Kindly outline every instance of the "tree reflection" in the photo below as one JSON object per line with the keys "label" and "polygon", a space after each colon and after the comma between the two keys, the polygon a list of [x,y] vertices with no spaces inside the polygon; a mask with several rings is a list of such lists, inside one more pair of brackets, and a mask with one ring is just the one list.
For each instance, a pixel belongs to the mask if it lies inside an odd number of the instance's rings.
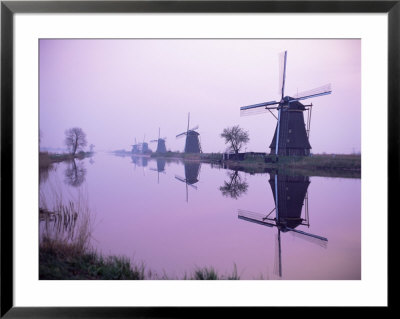
{"label": "tree reflection", "polygon": [[86,170],[82,161],[77,164],[74,158],[70,163],[68,168],[65,171],[65,182],[72,186],[77,187],[81,185],[85,180]]}
{"label": "tree reflection", "polygon": [[221,190],[223,196],[230,197],[234,199],[237,199],[242,195],[246,193],[248,188],[248,184],[247,182],[242,180],[240,174],[239,176],[238,170],[236,170],[232,172],[228,172],[228,175],[230,179],[230,182],[224,181],[224,186],[220,186],[220,192]]}

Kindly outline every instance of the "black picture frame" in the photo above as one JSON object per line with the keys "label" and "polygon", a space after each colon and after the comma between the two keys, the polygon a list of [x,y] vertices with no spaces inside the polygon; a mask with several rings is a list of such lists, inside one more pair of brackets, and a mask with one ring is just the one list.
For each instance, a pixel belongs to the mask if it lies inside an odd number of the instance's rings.
{"label": "black picture frame", "polygon": [[[32,308],[14,307],[13,300],[13,146],[13,21],[15,13],[79,13],[160,12],[180,13],[201,12],[209,13],[218,12],[241,12],[254,13],[258,12],[281,13],[305,12],[310,13],[388,13],[388,106],[389,110],[388,125],[388,172],[381,172],[388,175],[388,212],[378,212],[382,214],[391,212],[398,209],[395,193],[399,184],[399,141],[400,77],[400,0],[392,1],[284,1],[259,1],[1,1],[1,221],[1,318],[96,318],[169,317],[167,318],[202,316],[208,315],[225,316],[228,310],[223,307],[214,308],[204,307],[195,309],[190,307],[124,307],[120,308],[104,307],[78,307],[50,308],[36,307]],[[250,317],[254,310],[262,312],[264,307],[249,308],[243,307],[234,310],[234,314]],[[292,314],[306,314],[310,309],[291,307],[288,311]],[[389,309],[392,303],[389,293],[388,306],[382,309]],[[390,230],[390,222],[388,222],[388,234],[393,234]],[[390,247],[390,242],[388,237],[388,247]],[[388,279],[388,285],[392,282]]]}

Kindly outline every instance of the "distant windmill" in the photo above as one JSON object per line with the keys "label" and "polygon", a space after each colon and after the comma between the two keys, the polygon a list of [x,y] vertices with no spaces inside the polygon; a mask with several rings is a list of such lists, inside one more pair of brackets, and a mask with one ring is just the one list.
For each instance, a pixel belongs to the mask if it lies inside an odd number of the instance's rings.
{"label": "distant windmill", "polygon": [[176,138],[180,138],[181,137],[186,136],[186,139],[184,152],[187,153],[202,153],[199,137],[200,134],[196,131],[199,127],[198,125],[190,129],[189,130],[190,113],[188,113],[188,118],[187,131],[181,133],[176,136]]}
{"label": "distant windmill", "polygon": [[130,151],[134,154],[136,154],[140,153],[139,146],[139,144],[137,144],[136,139],[135,137],[135,143],[136,144],[132,145],[132,150]]}
{"label": "distant windmill", "polygon": [[160,127],[159,130],[158,139],[156,140],[152,140],[149,142],[157,142],[157,146],[156,153],[166,153],[166,145],[165,143],[166,137],[162,138],[160,138]]}
{"label": "distant windmill", "polygon": [[[280,101],[272,101],[246,106],[240,107],[241,115],[248,115],[256,113],[271,112],[274,116],[277,120],[277,124],[272,142],[270,143],[271,154],[287,156],[309,156],[311,147],[309,141],[310,124],[311,118],[312,104],[308,105],[303,105],[300,101],[329,94],[332,92],[330,84],[308,91],[296,94],[292,96],[285,96],[284,94],[286,75],[286,71],[287,51],[281,54],[280,73],[279,81],[281,97]],[[303,114],[304,110],[308,112],[307,124],[304,123],[304,118]],[[274,109],[278,110],[278,118],[272,112]]]}
{"label": "distant windmill", "polygon": [[[306,239],[323,247],[326,247],[327,238],[316,235],[295,229],[301,225],[309,227],[308,196],[307,190],[310,183],[308,176],[297,176],[281,175],[270,173],[270,178],[269,183],[271,187],[275,203],[275,208],[270,211],[267,215],[262,215],[250,211],[242,210],[238,210],[238,218],[250,222],[269,227],[276,227],[278,230],[276,244],[276,256],[275,261],[277,274],[282,277],[281,239],[281,233],[291,232],[304,239]],[[303,205],[305,206],[304,213],[304,218],[302,218],[302,211]],[[270,217],[275,210],[275,218]]]}
{"label": "distant windmill", "polygon": [[145,142],[145,134],[144,136],[143,143],[141,145],[141,153],[144,154],[148,153],[149,149],[148,147],[148,143]]}
{"label": "distant windmill", "polygon": [[198,162],[193,161],[191,162],[184,162],[185,175],[185,179],[175,174],[175,178],[180,181],[185,183],[186,185],[186,202],[188,202],[188,186],[190,186],[195,189],[197,190],[197,186],[193,185],[198,182],[201,164]]}

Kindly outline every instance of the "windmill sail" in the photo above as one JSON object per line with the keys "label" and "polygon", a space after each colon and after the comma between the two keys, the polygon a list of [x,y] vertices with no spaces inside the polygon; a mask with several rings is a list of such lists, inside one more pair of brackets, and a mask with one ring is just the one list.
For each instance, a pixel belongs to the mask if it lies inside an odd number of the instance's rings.
{"label": "windmill sail", "polygon": [[326,84],[326,85],[318,87],[314,89],[298,93],[294,95],[292,100],[298,100],[296,101],[304,100],[309,98],[321,96],[331,94],[332,90],[331,88],[331,84]]}
{"label": "windmill sail", "polygon": [[279,54],[279,94],[281,95],[281,99],[285,98],[284,97],[284,93],[286,76],[286,65],[287,55],[287,51],[285,51]]}

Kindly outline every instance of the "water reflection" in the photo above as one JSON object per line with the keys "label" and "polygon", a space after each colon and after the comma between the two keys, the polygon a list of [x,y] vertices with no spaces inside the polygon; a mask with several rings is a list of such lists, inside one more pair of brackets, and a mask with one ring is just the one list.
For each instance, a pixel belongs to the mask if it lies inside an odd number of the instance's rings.
{"label": "water reflection", "polygon": [[83,161],[80,161],[77,163],[74,158],[73,160],[68,162],[68,166],[65,171],[64,176],[65,174],[65,182],[70,185],[76,187],[80,186],[85,180],[86,170]]}
{"label": "water reflection", "polygon": [[188,186],[189,186],[197,190],[197,186],[193,185],[195,184],[199,181],[198,179],[200,171],[201,165],[201,164],[202,163],[193,161],[194,162],[186,161],[183,162],[185,174],[185,178],[175,175],[175,178],[180,181],[185,183],[186,185],[186,202],[188,202]]}
{"label": "water reflection", "polygon": [[[299,226],[310,226],[308,206],[308,194],[307,192],[310,181],[308,176],[294,176],[279,174],[271,171],[269,182],[275,203],[275,207],[265,215],[245,210],[238,210],[238,218],[246,221],[273,228],[274,226],[279,230],[276,237],[275,256],[275,262],[274,273],[282,277],[281,233],[291,232],[301,238],[312,242],[326,248],[327,238],[296,229]],[[275,211],[275,217],[273,214]]]}
{"label": "water reflection", "polygon": [[157,180],[159,184],[159,174],[161,173],[165,173],[165,170],[166,160],[161,158],[157,158],[156,160],[157,168],[150,168],[150,170],[157,171]]}
{"label": "water reflection", "polygon": [[132,162],[135,166],[136,169],[136,166],[141,167],[147,167],[148,163],[149,157],[145,156],[131,156]]}
{"label": "water reflection", "polygon": [[230,197],[234,199],[238,199],[241,196],[246,193],[248,188],[248,184],[245,180],[243,181],[237,170],[233,170],[235,171],[228,171],[227,174],[230,180],[228,181],[224,181],[224,185],[220,187],[220,190],[223,195],[223,196]]}

